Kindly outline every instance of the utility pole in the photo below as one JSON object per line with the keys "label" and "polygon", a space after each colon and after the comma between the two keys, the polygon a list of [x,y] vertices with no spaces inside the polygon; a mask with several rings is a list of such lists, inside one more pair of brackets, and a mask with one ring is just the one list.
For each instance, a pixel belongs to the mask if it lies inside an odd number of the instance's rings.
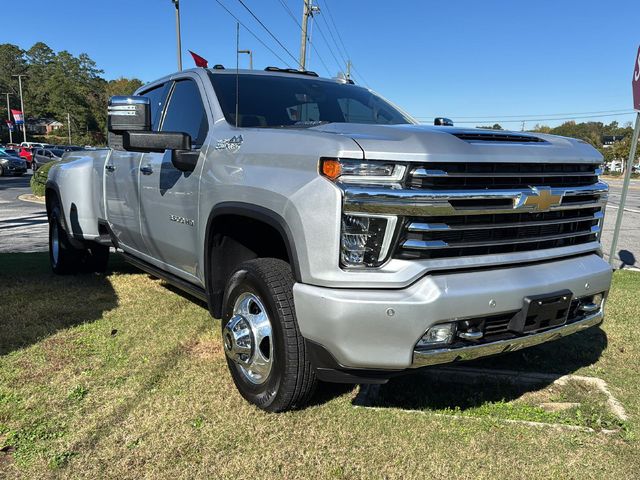
{"label": "utility pole", "polygon": [[6,95],[7,107],[7,118],[9,123],[7,123],[7,127],[9,131],[9,143],[13,143],[12,134],[12,130],[10,125],[11,119],[10,103],[9,98],[10,93],[4,91],[3,95]]}
{"label": "utility pole", "polygon": [[247,54],[249,55],[250,65],[250,69],[253,69],[253,61],[252,50],[238,50],[238,53],[243,54]]}
{"label": "utility pole", "polygon": [[308,25],[308,21],[309,17],[312,17],[314,13],[320,11],[319,7],[313,5],[313,0],[304,0],[303,12],[302,21],[301,44],[300,52],[299,69],[301,71],[306,69],[306,48],[308,37],[307,33]]}
{"label": "utility pole", "polygon": [[346,69],[346,76],[347,80],[350,80],[351,78],[351,62],[350,58],[347,62]]}
{"label": "utility pole", "polygon": [[26,77],[26,75],[20,74],[18,75],[12,75],[12,77],[16,77],[18,78],[19,86],[19,93],[20,97],[21,109],[23,117],[22,129],[23,131],[23,141],[25,142],[27,141],[26,130],[26,117],[24,107],[22,87],[22,83],[21,79],[22,77]]}
{"label": "utility pole", "polygon": [[178,70],[181,71],[182,69],[181,40],[180,19],[179,0],[171,0],[175,7],[176,28],[177,42],[177,52]]}
{"label": "utility pole", "polygon": [[71,130],[70,115],[68,111],[67,114],[67,119],[68,131],[68,135],[69,145],[73,144],[72,143],[71,138]]}

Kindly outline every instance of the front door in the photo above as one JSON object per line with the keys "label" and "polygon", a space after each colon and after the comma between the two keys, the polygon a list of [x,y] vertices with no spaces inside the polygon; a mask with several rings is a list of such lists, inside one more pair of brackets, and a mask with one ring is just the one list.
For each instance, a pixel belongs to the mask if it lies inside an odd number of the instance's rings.
{"label": "front door", "polygon": [[188,280],[193,280],[196,276],[198,252],[201,247],[198,244],[198,195],[199,179],[203,164],[205,153],[203,146],[207,135],[209,122],[203,100],[203,95],[195,77],[176,80],[172,88],[161,125],[161,131],[184,132],[191,136],[193,149],[201,150],[197,168],[192,172],[182,172],[174,167],[171,160],[171,151],[144,154],[140,166],[140,183],[141,205],[140,216],[141,228],[147,251],[157,265]]}
{"label": "front door", "polygon": [[[143,240],[140,224],[140,208],[139,187],[140,165],[143,154],[116,150],[111,150],[104,165],[105,210],[109,226],[117,238],[119,246],[124,250],[139,256],[148,253],[146,244]],[[157,131],[170,83],[164,83],[150,88],[142,94],[150,99],[150,104],[153,130]]]}

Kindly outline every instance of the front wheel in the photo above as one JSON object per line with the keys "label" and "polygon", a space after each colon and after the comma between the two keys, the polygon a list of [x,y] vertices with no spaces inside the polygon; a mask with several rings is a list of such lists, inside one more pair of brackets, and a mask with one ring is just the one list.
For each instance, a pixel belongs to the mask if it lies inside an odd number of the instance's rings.
{"label": "front wheel", "polygon": [[289,264],[279,259],[267,258],[252,260],[241,264],[231,277],[225,291],[222,325],[222,337],[228,366],[236,387],[245,399],[266,411],[279,412],[301,407],[307,403],[316,386],[315,374],[306,354],[304,342],[296,320],[292,289],[294,282]]}

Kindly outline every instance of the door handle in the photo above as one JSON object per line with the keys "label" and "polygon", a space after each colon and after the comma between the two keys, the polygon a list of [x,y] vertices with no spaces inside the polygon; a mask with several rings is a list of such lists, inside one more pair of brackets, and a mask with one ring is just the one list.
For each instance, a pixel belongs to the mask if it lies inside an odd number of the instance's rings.
{"label": "door handle", "polygon": [[116,170],[116,166],[112,164],[106,164],[105,166],[105,170],[109,171],[107,172],[112,172]]}
{"label": "door handle", "polygon": [[140,167],[140,171],[145,175],[149,175],[153,173],[153,170],[151,166],[149,165],[145,165],[147,166]]}

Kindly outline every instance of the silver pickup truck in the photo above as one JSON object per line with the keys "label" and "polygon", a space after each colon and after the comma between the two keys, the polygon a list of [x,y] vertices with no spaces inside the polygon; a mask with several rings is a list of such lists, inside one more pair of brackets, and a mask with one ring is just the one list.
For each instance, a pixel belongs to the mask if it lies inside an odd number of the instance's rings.
{"label": "silver pickup truck", "polygon": [[550,341],[601,323],[612,270],[602,258],[599,241],[608,189],[599,179],[601,155],[584,141],[547,135],[458,128],[446,125],[420,126],[409,115],[371,91],[343,79],[323,79],[312,73],[269,68],[265,71],[227,70],[219,66],[183,71],[150,83],[129,97],[112,97],[108,109],[109,149],[68,153],[50,172],[45,194],[50,226],[50,260],[54,272],[104,271],[112,247],[135,265],[207,302],[212,316],[221,319],[222,340],[231,376],[243,396],[264,410],[280,411],[303,406],[318,382],[379,383],[417,368],[503,353]]}

